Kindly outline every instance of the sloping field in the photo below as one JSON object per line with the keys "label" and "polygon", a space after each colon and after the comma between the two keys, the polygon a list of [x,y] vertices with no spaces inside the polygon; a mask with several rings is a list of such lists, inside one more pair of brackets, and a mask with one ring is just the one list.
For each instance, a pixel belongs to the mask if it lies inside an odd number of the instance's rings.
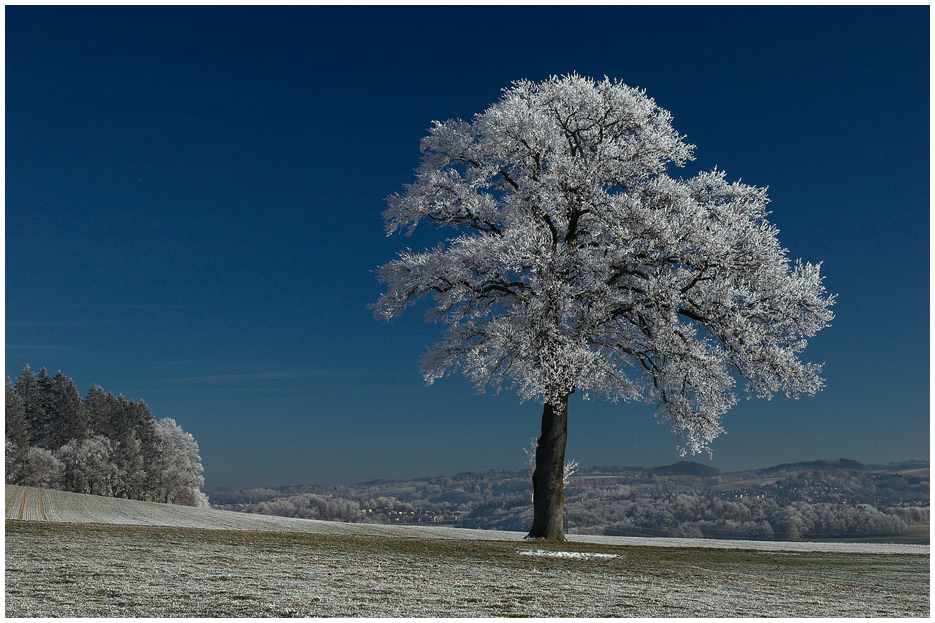
{"label": "sloping field", "polygon": [[369,535],[428,536],[432,538],[485,539],[521,539],[524,535],[520,533],[455,529],[435,527],[359,524],[301,519],[171,505],[120,499],[51,490],[6,485],[6,519],[60,523],[128,525],[227,530]]}
{"label": "sloping field", "polygon": [[702,617],[742,616],[929,617],[929,546],[851,544],[769,543],[615,537],[574,537],[566,544],[523,541],[523,534],[434,527],[346,524],[187,508],[8,486],[6,490],[5,559],[5,616],[82,617],[138,616],[217,617],[240,616],[566,616],[679,616]]}

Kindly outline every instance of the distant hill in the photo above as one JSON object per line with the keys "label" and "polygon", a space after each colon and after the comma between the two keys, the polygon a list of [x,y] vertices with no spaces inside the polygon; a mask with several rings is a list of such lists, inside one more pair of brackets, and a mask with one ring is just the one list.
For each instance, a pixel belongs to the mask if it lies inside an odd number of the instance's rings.
{"label": "distant hill", "polygon": [[692,461],[681,461],[677,463],[665,466],[651,468],[648,471],[656,475],[683,475],[705,477],[714,477],[721,474],[721,470]]}
{"label": "distant hill", "polygon": [[759,474],[767,474],[782,471],[791,471],[805,469],[821,470],[824,469],[847,469],[864,471],[865,465],[857,461],[843,458],[834,461],[829,461],[821,460],[804,462],[786,463],[766,468],[762,468],[755,471]]}
{"label": "distant hill", "polygon": [[892,462],[885,464],[869,464],[865,466],[865,469],[871,470],[888,471],[900,471],[926,469],[930,467],[930,462],[923,460],[908,460],[910,461]]}

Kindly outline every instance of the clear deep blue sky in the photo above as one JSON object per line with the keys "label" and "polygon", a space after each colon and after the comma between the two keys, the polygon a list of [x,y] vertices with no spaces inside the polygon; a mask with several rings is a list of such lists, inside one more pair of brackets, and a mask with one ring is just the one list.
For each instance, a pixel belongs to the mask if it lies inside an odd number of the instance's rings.
{"label": "clear deep blue sky", "polygon": [[[25,364],[68,374],[84,395],[92,383],[149,404],[157,418],[173,417],[200,442],[207,488],[336,483],[525,467],[524,449],[538,432],[542,407],[509,393],[476,395],[463,376],[451,376],[426,389],[418,370],[420,354],[442,334],[418,309],[392,324],[376,320],[366,306],[381,292],[372,271],[404,247],[423,248],[439,241],[438,231],[385,238],[381,216],[387,196],[413,180],[421,140],[433,119],[468,118],[492,104],[513,80],[569,73],[614,78],[643,89],[674,116],[674,127],[696,146],[696,160],[674,174],[688,177],[717,165],[733,180],[769,187],[773,221],[791,257],[822,262],[828,291],[839,294],[835,322],[810,342],[803,358],[825,364],[826,389],[814,398],[743,401],[723,418],[727,432],[700,461],[726,471],[800,460],[850,458],[869,463],[929,457],[929,7],[877,8],[532,8],[247,7],[77,8],[13,6],[6,11],[6,374],[16,378]],[[589,465],[661,465],[678,461],[675,436],[646,406],[572,398],[567,456]]]}

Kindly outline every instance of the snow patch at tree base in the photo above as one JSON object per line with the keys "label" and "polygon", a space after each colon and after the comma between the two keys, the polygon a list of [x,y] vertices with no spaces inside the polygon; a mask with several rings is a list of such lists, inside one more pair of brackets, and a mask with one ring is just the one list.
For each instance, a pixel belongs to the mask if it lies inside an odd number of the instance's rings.
{"label": "snow patch at tree base", "polygon": [[576,559],[608,559],[617,558],[618,554],[598,553],[575,552],[565,551],[549,551],[548,550],[524,550],[519,552],[520,555],[527,556]]}

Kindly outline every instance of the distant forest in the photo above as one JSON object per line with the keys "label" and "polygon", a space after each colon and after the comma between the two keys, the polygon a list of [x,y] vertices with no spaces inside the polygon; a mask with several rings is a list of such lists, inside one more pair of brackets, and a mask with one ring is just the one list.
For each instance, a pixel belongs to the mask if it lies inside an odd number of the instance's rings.
{"label": "distant forest", "polygon": [[201,490],[204,484],[203,471],[196,441],[170,417],[157,421],[144,401],[129,401],[122,395],[115,396],[94,384],[83,401],[74,382],[60,371],[52,378],[43,367],[37,375],[27,365],[15,384],[7,376],[5,418],[6,483],[48,488],[81,493],[200,507],[208,507],[208,498]]}
{"label": "distant forest", "polygon": [[[855,461],[845,459],[783,465],[750,472],[727,474],[693,461],[649,469],[610,466],[594,467],[572,475],[565,489],[566,534],[583,534],[783,540],[894,537],[904,534],[909,526],[929,523],[928,463],[888,466],[865,466]],[[340,487],[306,486],[241,490],[216,489],[211,495],[214,507],[273,515],[371,523],[432,523],[486,529],[528,531],[532,518],[532,489],[529,470],[462,474],[402,481],[375,481]]]}

